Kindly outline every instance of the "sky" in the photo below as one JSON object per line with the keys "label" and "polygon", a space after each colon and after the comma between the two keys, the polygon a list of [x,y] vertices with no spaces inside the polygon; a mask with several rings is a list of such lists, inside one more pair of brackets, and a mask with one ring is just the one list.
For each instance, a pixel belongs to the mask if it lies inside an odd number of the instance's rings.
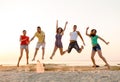
{"label": "sky", "polygon": [[[85,34],[86,27],[90,27],[89,31],[94,28],[97,30],[97,35],[98,35],[105,39],[105,40],[110,42],[109,46],[99,40],[99,44],[101,45],[102,49],[103,55],[107,60],[109,62],[114,61],[118,61],[120,64],[120,54],[119,56],[120,50],[119,51],[120,45],[120,37],[119,39],[120,31],[120,8],[119,3],[120,5],[120,0],[0,0],[0,29],[1,27],[0,34],[0,64],[17,64],[17,61],[20,54],[20,45],[19,38],[22,33],[22,30],[27,30],[27,34],[31,39],[36,31],[37,26],[40,26],[45,33],[46,37],[45,59],[43,62],[47,62],[47,63],[51,62],[53,63],[64,62],[62,63],[71,62],[71,63],[75,61],[75,62],[79,63],[83,61],[87,61],[90,60],[91,48],[91,40]],[[72,28],[74,24],[78,26],[77,30],[79,30],[85,42],[84,50],[79,54],[73,49],[71,53],[70,54],[66,53],[65,55],[61,56],[60,57],[59,49],[56,53],[52,61],[49,58],[51,55],[53,51],[55,40],[56,20],[58,20],[59,26],[63,28],[65,24],[66,21],[68,21],[68,24],[63,37],[62,36],[63,48],[65,51],[68,47],[69,43],[69,34],[72,30]],[[30,63],[34,63],[30,60],[32,60],[34,54],[35,48],[37,42],[37,38],[36,38],[30,43],[29,48],[29,59]],[[38,53],[36,59],[41,59],[41,48],[40,48]],[[25,56],[25,52],[22,59],[20,63],[25,64],[26,63]],[[77,42],[78,41],[79,46],[83,45],[82,42],[78,36]],[[103,63],[101,59],[99,58],[97,54],[96,54],[95,58],[101,62]],[[88,63],[91,64],[91,62]]]}

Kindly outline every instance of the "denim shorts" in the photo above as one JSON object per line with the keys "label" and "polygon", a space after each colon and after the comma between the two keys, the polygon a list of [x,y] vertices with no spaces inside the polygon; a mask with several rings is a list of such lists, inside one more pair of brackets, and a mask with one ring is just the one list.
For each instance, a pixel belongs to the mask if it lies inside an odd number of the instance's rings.
{"label": "denim shorts", "polygon": [[98,44],[92,48],[93,51],[97,51],[102,49],[101,48],[99,44]]}

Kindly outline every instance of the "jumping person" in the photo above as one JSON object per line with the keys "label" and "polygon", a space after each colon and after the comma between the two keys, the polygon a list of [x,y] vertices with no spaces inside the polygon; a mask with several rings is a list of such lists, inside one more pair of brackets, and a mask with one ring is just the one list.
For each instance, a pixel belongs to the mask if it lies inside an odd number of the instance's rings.
{"label": "jumping person", "polygon": [[33,61],[34,61],[38,51],[41,45],[42,47],[42,59],[44,59],[45,47],[45,33],[40,29],[42,28],[38,26],[37,28],[37,32],[35,34],[31,39],[30,41],[32,41],[36,36],[38,38],[38,42],[37,42],[35,51],[34,56],[32,60]]}
{"label": "jumping person", "polygon": [[83,46],[81,46],[81,49],[79,46],[77,42],[77,37],[79,36],[81,39],[84,45],[85,45],[84,41],[79,31],[77,31],[77,25],[74,25],[73,28],[73,32],[70,33],[70,42],[68,48],[68,52],[69,54],[74,47],[79,54],[82,50],[83,48]]}
{"label": "jumping person", "polygon": [[61,40],[63,35],[64,35],[64,32],[68,23],[67,21],[65,24],[64,29],[63,29],[60,27],[58,27],[58,21],[57,19],[56,26],[56,37],[55,35],[56,39],[54,49],[52,54],[50,58],[51,60],[55,54],[55,53],[59,47],[60,53],[61,55],[65,54],[66,51],[63,51],[63,47],[62,42]]}

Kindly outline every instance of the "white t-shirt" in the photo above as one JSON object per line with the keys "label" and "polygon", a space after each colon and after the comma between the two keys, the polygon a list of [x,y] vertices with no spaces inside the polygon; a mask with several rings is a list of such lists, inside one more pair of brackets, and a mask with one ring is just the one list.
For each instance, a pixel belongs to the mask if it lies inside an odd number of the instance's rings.
{"label": "white t-shirt", "polygon": [[71,32],[70,35],[70,40],[74,40],[77,41],[78,34],[75,30],[75,32]]}

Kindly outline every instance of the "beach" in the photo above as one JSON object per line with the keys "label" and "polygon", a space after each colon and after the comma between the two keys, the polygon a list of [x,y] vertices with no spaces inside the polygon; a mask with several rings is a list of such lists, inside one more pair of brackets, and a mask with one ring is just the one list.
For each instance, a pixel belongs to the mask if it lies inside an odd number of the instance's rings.
{"label": "beach", "polygon": [[120,66],[111,66],[111,69],[109,70],[105,69],[107,68],[103,66],[95,69],[89,66],[74,66],[58,65],[44,65],[45,69],[46,70],[42,73],[37,73],[36,70],[36,65],[29,65],[27,66],[22,66],[18,67],[14,66],[0,66],[0,82],[120,82]]}

